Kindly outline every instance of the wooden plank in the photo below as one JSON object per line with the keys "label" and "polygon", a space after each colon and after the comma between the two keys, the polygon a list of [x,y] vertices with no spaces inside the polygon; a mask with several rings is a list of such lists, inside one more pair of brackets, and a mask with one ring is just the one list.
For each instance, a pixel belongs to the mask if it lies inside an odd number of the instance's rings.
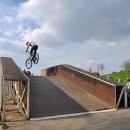
{"label": "wooden plank", "polygon": [[12,58],[5,57],[1,57],[2,68],[3,70],[4,79],[6,80],[10,80],[11,82],[11,80],[16,81],[28,81],[29,80],[27,76],[21,71],[23,70],[20,70],[20,69],[17,65]]}
{"label": "wooden plank", "polygon": [[3,90],[3,121],[6,121],[6,85],[4,83]]}
{"label": "wooden plank", "polygon": [[27,105],[26,103],[27,109],[27,113],[26,113],[28,120],[30,117],[30,81],[28,81],[26,85],[28,86],[26,86],[27,88]]}
{"label": "wooden plank", "polygon": [[51,116],[67,114],[74,113],[83,112],[87,112],[87,110],[78,103],[75,101],[65,93],[47,79],[43,77],[37,76],[32,76],[28,78],[32,79],[31,80],[30,85],[30,118],[35,118],[40,117]]}
{"label": "wooden plank", "polygon": [[20,110],[22,115],[26,118],[26,115],[23,110],[15,94],[13,90],[8,81],[6,81],[7,84],[9,88],[10,89],[13,96],[14,97],[17,104]]}
{"label": "wooden plank", "polygon": [[123,87],[118,100],[117,104],[117,108],[118,108],[123,94],[125,87]]}

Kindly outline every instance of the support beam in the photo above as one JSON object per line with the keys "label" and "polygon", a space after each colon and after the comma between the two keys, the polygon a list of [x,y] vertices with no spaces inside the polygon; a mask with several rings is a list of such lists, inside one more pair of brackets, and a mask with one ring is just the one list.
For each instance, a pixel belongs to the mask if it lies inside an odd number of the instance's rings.
{"label": "support beam", "polygon": [[128,103],[127,98],[126,86],[124,86],[124,107],[127,108],[128,106],[127,101]]}
{"label": "support beam", "polygon": [[125,88],[123,87],[120,95],[117,103],[117,109],[119,106],[119,104],[121,100],[123,93]]}
{"label": "support beam", "polygon": [[3,97],[3,121],[6,121],[6,85],[4,83],[3,90],[3,95],[2,93]]}
{"label": "support beam", "polygon": [[23,91],[22,96],[20,100],[21,100],[20,103],[20,105],[23,101],[25,94],[27,90],[27,86],[26,85]]}
{"label": "support beam", "polygon": [[26,87],[27,85],[27,116],[28,120],[30,117],[29,112],[30,114],[30,106],[29,108],[30,104],[30,97],[29,99],[30,95],[30,81],[28,81]]}
{"label": "support beam", "polygon": [[18,99],[15,94],[10,84],[9,85],[9,81],[6,81],[7,84],[16,102],[20,110],[22,115],[26,118],[26,115],[23,110],[20,104]]}

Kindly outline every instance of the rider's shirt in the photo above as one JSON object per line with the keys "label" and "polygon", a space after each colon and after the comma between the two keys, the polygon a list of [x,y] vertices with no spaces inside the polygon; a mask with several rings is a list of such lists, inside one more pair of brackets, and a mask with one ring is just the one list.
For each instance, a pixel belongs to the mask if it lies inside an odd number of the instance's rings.
{"label": "rider's shirt", "polygon": [[32,45],[32,47],[36,45],[38,45],[34,42],[31,42],[29,43],[31,47]]}

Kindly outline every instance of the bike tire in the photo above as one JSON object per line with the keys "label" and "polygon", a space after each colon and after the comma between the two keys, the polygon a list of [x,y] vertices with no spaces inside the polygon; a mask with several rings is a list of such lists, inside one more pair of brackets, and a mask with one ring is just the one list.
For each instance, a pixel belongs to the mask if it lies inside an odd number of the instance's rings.
{"label": "bike tire", "polygon": [[32,60],[30,58],[26,60],[26,68],[29,69],[32,67]]}
{"label": "bike tire", "polygon": [[39,55],[40,54],[36,53],[36,61],[35,59],[34,64],[37,64],[39,60]]}
{"label": "bike tire", "polygon": [[57,71],[57,66],[49,68],[47,70],[47,76],[56,75]]}
{"label": "bike tire", "polygon": [[54,69],[53,75],[56,75],[57,71],[57,66],[55,66]]}

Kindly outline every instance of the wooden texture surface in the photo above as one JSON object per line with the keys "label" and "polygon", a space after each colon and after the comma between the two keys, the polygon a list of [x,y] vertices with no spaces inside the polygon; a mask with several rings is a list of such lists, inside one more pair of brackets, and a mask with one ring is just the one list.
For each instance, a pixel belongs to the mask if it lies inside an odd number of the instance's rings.
{"label": "wooden texture surface", "polygon": [[30,118],[34,118],[52,116],[61,115],[78,113],[92,111],[102,109],[108,109],[113,108],[107,104],[96,98],[90,94],[71,83],[65,80],[61,77],[55,77],[57,76],[52,77],[32,76],[29,77],[31,82],[30,87]]}
{"label": "wooden texture surface", "polygon": [[25,76],[25,75],[22,71],[17,65],[12,58],[4,57],[0,57],[1,62],[3,71],[4,79],[7,80],[13,80],[11,81],[15,80],[14,81],[18,80],[23,81],[28,81],[29,80],[27,76]]}

